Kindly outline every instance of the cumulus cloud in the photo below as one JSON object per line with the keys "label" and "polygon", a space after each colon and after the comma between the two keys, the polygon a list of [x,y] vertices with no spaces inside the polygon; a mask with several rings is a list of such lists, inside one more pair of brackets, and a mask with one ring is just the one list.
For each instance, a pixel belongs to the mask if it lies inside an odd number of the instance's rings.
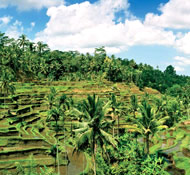
{"label": "cumulus cloud", "polygon": [[48,8],[53,6],[57,6],[62,4],[65,2],[62,0],[0,0],[0,8],[7,8],[9,6],[13,6],[17,7],[18,10],[23,11],[33,9],[37,9]]}
{"label": "cumulus cloud", "polygon": [[129,44],[130,46],[137,45],[150,45],[154,44],[161,45],[168,45],[166,46],[172,45],[176,42],[175,41],[176,38],[172,31],[165,31],[164,29],[160,29],[153,26],[144,25],[140,20],[126,20],[124,26],[125,26],[124,30],[126,41],[125,39],[125,44]]}
{"label": "cumulus cloud", "polygon": [[170,0],[169,2],[163,5],[161,5],[159,9],[161,13],[161,15],[150,13],[147,14],[145,20],[145,24],[154,26],[167,28],[182,29],[190,29],[190,1],[188,0]]}
{"label": "cumulus cloud", "polygon": [[10,20],[11,22],[12,17],[10,16],[3,16],[5,17],[1,17],[0,20],[0,26],[9,24]]}
{"label": "cumulus cloud", "polygon": [[189,49],[190,43],[190,32],[189,32],[185,34],[181,37],[181,38],[176,41],[176,43],[175,47],[180,51],[186,54],[190,54],[190,47]]}
{"label": "cumulus cloud", "polygon": [[[125,0],[101,0],[96,3],[92,4],[87,1],[79,4],[75,4],[68,6],[63,5],[56,7],[52,7],[48,9],[47,14],[50,18],[49,22],[47,24],[45,29],[36,35],[36,41],[41,40],[49,44],[50,47],[54,49],[67,50],[72,50],[87,51],[91,52],[93,48],[101,46],[106,46],[108,53],[117,53],[127,49],[130,46],[141,44],[147,45],[151,44],[168,45],[173,45],[175,42],[175,36],[172,31],[166,31],[162,29],[149,25],[143,24],[143,22],[133,17],[131,19],[129,16],[129,10],[128,12],[129,3]],[[124,11],[129,17],[122,23],[117,23],[114,21],[115,17],[115,13],[119,12]]]}
{"label": "cumulus cloud", "polygon": [[[186,29],[186,30],[190,29],[190,1],[186,0],[170,0],[169,2],[163,5],[161,5],[159,9],[161,13],[161,15],[150,13],[147,14],[145,18],[144,24],[149,26],[153,26],[158,28],[162,28],[166,29],[166,28],[171,30],[176,29],[180,30],[182,29]],[[190,48],[189,50],[190,40],[190,32],[185,33],[181,32],[178,32],[176,35],[176,40],[174,45],[172,46],[174,47],[181,52],[186,54],[190,54]]]}

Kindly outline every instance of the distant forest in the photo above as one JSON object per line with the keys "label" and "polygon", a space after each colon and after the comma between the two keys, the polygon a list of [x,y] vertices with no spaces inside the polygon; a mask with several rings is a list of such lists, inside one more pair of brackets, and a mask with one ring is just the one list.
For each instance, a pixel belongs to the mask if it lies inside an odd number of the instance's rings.
{"label": "distant forest", "polygon": [[108,56],[104,47],[96,48],[93,55],[88,53],[82,54],[77,51],[69,51],[65,52],[57,50],[50,50],[47,44],[40,42],[34,43],[28,40],[25,35],[21,35],[17,40],[10,38],[3,33],[0,33],[0,79],[1,81],[5,80],[10,82],[17,81],[48,80],[46,81],[70,81],[93,80],[100,81],[104,79],[109,81],[118,82],[125,82],[128,84],[133,83],[138,86],[141,90],[145,87],[150,87],[156,89],[162,93],[169,92],[175,95],[175,91],[179,95],[183,88],[190,83],[190,77],[187,76],[177,75],[174,67],[170,65],[163,71],[156,69],[149,65],[140,63],[139,65],[133,60],[117,58],[114,55]]}

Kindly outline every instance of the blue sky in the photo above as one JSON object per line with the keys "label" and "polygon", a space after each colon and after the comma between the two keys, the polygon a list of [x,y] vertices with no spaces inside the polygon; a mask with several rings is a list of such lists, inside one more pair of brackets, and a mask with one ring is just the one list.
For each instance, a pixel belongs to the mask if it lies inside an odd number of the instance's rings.
{"label": "blue sky", "polygon": [[190,1],[188,0],[86,0],[25,0],[0,0],[0,31],[5,33],[11,37],[17,38],[22,34],[26,34],[29,39],[36,42],[40,40],[48,44],[51,49],[59,49],[64,51],[71,50],[78,50],[81,52],[88,52],[93,53],[95,47],[105,46],[106,50],[109,55],[114,54],[119,57],[124,58],[133,59],[138,63],[142,62],[164,70],[170,64],[174,66],[178,74],[190,75]]}

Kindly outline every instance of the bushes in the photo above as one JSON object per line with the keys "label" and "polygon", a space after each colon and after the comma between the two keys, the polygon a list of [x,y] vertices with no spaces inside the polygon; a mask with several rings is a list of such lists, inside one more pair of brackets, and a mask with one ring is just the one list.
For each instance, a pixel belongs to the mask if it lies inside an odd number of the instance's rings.
{"label": "bushes", "polygon": [[97,170],[97,174],[104,175],[135,175],[166,175],[168,174],[164,169],[166,165],[164,162],[163,158],[158,156],[157,154],[148,155],[144,154],[144,149],[142,145],[136,141],[132,134],[131,135],[125,134],[119,138],[119,144],[117,150],[115,151],[112,149],[108,148],[108,154],[110,157],[110,161],[107,159],[103,158],[99,153],[97,156],[97,163],[98,167]]}

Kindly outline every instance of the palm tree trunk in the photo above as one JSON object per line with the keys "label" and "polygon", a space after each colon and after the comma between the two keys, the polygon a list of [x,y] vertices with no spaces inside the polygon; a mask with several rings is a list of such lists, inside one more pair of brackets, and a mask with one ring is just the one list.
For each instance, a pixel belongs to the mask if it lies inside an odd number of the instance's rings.
{"label": "palm tree trunk", "polygon": [[94,175],[96,175],[96,163],[95,158],[95,154],[93,154],[94,167]]}
{"label": "palm tree trunk", "polygon": [[59,139],[57,135],[58,131],[58,122],[57,124],[58,121],[56,119],[56,131],[57,141],[56,146],[57,144],[56,148],[57,146],[57,156],[56,154],[57,159],[58,173],[58,175],[60,175],[60,171],[59,158],[58,144],[58,139]]}
{"label": "palm tree trunk", "polygon": [[55,155],[55,160],[54,165],[55,171],[56,173],[56,161],[57,157]]}
{"label": "palm tree trunk", "polygon": [[119,114],[117,117],[117,123],[118,135],[118,140],[119,138]]}
{"label": "palm tree trunk", "polygon": [[57,161],[58,171],[58,175],[60,175],[60,166],[59,159],[58,146],[58,137],[57,140]]}
{"label": "palm tree trunk", "polygon": [[147,150],[146,149],[148,155],[149,153],[149,131],[146,135],[146,148]]}
{"label": "palm tree trunk", "polygon": [[133,114],[134,118],[136,118],[135,111],[134,109]]}
{"label": "palm tree trunk", "polygon": [[[112,109],[113,111],[112,116],[111,114],[112,120],[115,120],[114,109]],[[112,129],[113,139],[115,136],[114,124]]]}
{"label": "palm tree trunk", "polygon": [[96,157],[95,159],[96,155],[96,145],[95,143],[93,156],[94,166],[94,175],[96,175]]}
{"label": "palm tree trunk", "polygon": [[71,120],[71,134],[73,129],[72,128],[73,128],[72,123],[72,118]]}

